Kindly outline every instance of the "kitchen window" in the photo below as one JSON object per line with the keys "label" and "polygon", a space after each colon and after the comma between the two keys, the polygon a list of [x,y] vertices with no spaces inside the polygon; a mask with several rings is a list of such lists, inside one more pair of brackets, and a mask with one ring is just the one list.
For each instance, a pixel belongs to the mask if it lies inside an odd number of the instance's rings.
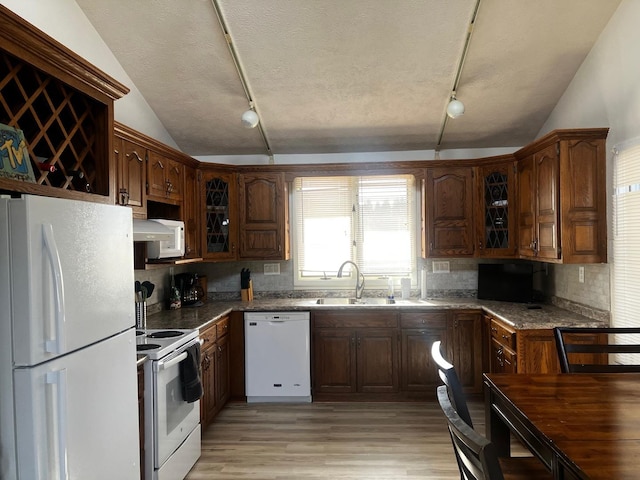
{"label": "kitchen window", "polygon": [[415,284],[416,278],[416,239],[417,223],[415,178],[411,175],[304,177],[295,179],[292,206],[293,215],[294,263],[296,274],[294,285],[299,288],[311,287],[327,289],[334,288],[352,288],[354,283],[352,267],[345,267],[344,278],[337,278],[337,271],[344,261],[350,260],[356,263],[367,278],[367,287],[386,287],[388,277],[410,277]]}
{"label": "kitchen window", "polygon": [[[618,146],[614,149],[613,228],[612,294],[612,327],[638,327],[638,313],[640,309],[640,295],[638,295],[638,273],[640,269],[640,139]],[[637,354],[619,354],[619,363],[636,363],[640,360]],[[640,338],[632,339],[630,335],[625,335],[625,341],[636,343],[640,343]]]}

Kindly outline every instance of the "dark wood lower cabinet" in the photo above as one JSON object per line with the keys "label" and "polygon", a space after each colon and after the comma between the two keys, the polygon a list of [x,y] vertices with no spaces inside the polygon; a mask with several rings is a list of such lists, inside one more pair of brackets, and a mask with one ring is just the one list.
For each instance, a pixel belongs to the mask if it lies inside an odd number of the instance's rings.
{"label": "dark wood lower cabinet", "polygon": [[215,375],[216,414],[226,403],[230,397],[230,361],[229,336],[225,335],[217,340],[216,346]]}
{"label": "dark wood lower cabinet", "polygon": [[426,313],[404,313],[400,315],[401,333],[401,353],[402,359],[401,366],[402,370],[401,381],[401,387],[403,391],[414,392],[429,392],[435,394],[435,389],[442,383],[437,372],[437,368],[431,357],[431,346],[436,341],[441,341],[443,354],[448,356],[448,321],[446,312],[436,312]]}
{"label": "dark wood lower cabinet", "polygon": [[466,392],[472,394],[482,394],[482,351],[483,347],[482,338],[482,318],[479,311],[460,311],[452,313],[452,318],[450,322],[450,359]]}
{"label": "dark wood lower cabinet", "polygon": [[200,401],[201,409],[201,425],[203,429],[211,423],[217,411],[216,378],[216,361],[217,359],[215,343],[201,350],[201,371],[203,391],[203,395]]}
{"label": "dark wood lower cabinet", "polygon": [[358,396],[397,393],[399,389],[399,338],[397,314],[393,311],[358,311],[314,312],[313,349],[313,395],[332,394],[349,394]]}
{"label": "dark wood lower cabinet", "polygon": [[200,338],[202,342],[201,355],[201,377],[203,389],[203,395],[200,401],[202,430],[206,428],[213,420],[219,411],[224,407],[230,396],[230,369],[229,317],[223,317],[214,324],[207,327],[200,332]]}
{"label": "dark wood lower cabinet", "polygon": [[431,311],[399,313],[395,310],[363,311],[334,311],[314,312],[313,347],[313,394],[316,399],[332,398],[355,399],[381,399],[416,398],[434,398],[436,386],[441,384],[436,367],[431,358],[431,345],[438,340],[442,341],[443,354],[454,364],[468,393],[480,393],[482,386],[482,325],[480,311]]}

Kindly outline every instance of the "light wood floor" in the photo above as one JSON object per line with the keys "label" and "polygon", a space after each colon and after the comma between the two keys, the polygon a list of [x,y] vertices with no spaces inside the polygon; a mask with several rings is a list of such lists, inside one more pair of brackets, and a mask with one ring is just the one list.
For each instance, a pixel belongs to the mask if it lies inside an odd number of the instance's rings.
{"label": "light wood floor", "polygon": [[[314,479],[333,480],[402,479],[455,480],[460,479],[444,418],[438,402],[425,403],[318,403],[289,405],[283,404],[254,404],[232,403],[226,406],[203,435],[202,456],[186,480],[216,479],[287,480]],[[484,415],[482,402],[471,402],[470,409],[477,429],[484,431]]]}

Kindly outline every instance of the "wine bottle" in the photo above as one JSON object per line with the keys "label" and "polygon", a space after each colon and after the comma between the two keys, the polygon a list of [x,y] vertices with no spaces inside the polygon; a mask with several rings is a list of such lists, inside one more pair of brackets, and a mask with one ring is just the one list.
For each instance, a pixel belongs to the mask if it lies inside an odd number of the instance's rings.
{"label": "wine bottle", "polygon": [[40,170],[45,171],[52,173],[57,171],[57,167],[53,164],[49,162],[41,162],[37,164],[37,165]]}
{"label": "wine bottle", "polygon": [[91,191],[91,185],[87,182],[85,174],[82,170],[68,170],[67,172],[73,186],[74,190],[79,191],[84,191],[90,193]]}

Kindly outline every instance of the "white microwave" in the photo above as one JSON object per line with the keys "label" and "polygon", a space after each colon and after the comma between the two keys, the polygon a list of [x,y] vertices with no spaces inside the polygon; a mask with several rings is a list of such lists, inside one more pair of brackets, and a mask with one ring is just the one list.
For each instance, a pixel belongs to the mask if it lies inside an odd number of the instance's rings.
{"label": "white microwave", "polygon": [[172,236],[170,240],[152,241],[148,242],[147,247],[147,257],[150,259],[155,259],[179,257],[183,257],[185,252],[184,229],[184,222],[180,221],[160,219],[149,219],[149,221],[160,223],[166,227],[172,232]]}

